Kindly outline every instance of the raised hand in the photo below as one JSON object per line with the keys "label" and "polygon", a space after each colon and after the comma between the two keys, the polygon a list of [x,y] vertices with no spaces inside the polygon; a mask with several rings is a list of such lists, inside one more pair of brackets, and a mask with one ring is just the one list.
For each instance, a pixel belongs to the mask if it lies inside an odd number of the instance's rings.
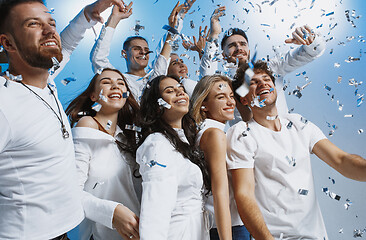
{"label": "raised hand", "polygon": [[303,25],[305,26],[297,27],[295,30],[292,34],[292,38],[287,39],[286,38],[285,43],[290,44],[305,45],[309,45],[314,41],[315,37],[314,31],[307,25]]}
{"label": "raised hand", "polygon": [[92,20],[99,21],[99,22],[104,23],[104,19],[102,18],[100,14],[113,5],[117,6],[122,10],[124,7],[125,9],[125,3],[122,1],[124,0],[99,0],[91,4],[86,6],[84,12],[85,15],[88,21]]}
{"label": "raised hand", "polygon": [[130,2],[128,6],[124,6],[122,9],[117,6],[114,6],[111,14],[108,20],[106,25],[110,27],[116,28],[116,27],[121,20],[130,17],[132,14],[132,6],[133,2]]}
{"label": "raised hand", "polygon": [[182,44],[185,49],[193,51],[197,51],[199,53],[199,57],[201,58],[203,54],[203,50],[206,44],[206,42],[208,39],[210,32],[210,30],[209,29],[207,33],[207,25],[202,32],[202,26],[200,26],[199,29],[199,34],[198,41],[197,41],[195,36],[193,36],[193,43],[190,41],[183,41]]}
{"label": "raised hand", "polygon": [[219,19],[220,17],[225,15],[226,6],[222,6],[216,9],[215,9],[211,17],[210,24],[210,31],[209,40],[218,39],[218,37],[221,32],[221,27],[219,21]]}

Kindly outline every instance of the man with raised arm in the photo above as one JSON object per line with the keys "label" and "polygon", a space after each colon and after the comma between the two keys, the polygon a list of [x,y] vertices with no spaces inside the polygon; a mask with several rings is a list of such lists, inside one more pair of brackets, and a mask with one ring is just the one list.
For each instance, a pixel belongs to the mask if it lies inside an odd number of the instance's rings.
{"label": "man with raised arm", "polygon": [[[285,43],[301,45],[301,46],[287,52],[286,54],[277,56],[269,60],[269,68],[277,75],[276,84],[278,91],[278,97],[277,106],[280,114],[287,113],[288,109],[285,96],[283,89],[283,79],[285,75],[321,56],[325,50],[325,42],[321,36],[314,34],[310,27],[306,26],[296,28],[292,35],[292,39],[285,39]],[[242,29],[236,28],[230,28],[225,33],[221,41],[222,57],[229,63],[235,65],[228,69],[230,77],[233,78],[236,72],[238,66],[236,64],[240,65],[250,60],[249,41],[247,35]],[[210,33],[204,52],[204,56],[200,65],[200,76],[213,75],[218,68],[218,63],[216,60],[219,46],[218,41],[219,34],[221,33],[221,27],[219,23],[219,18],[224,15],[225,6],[221,6],[215,10],[211,18]],[[237,107],[241,114],[242,118],[246,121],[251,118],[251,114],[248,108],[237,103]],[[241,119],[239,115],[235,113],[236,122]]]}
{"label": "man with raised arm", "polygon": [[42,0],[9,0],[0,2],[0,43],[8,55],[9,69],[0,78],[0,186],[0,239],[32,239],[36,240],[53,239],[68,239],[66,233],[78,225],[84,217],[76,176],[74,150],[69,123],[60,102],[52,79],[57,73],[50,77],[49,68],[53,71],[64,66],[86,30],[101,19],[99,14],[112,4],[118,4],[122,9],[123,5],[120,0],[100,0],[86,7],[71,21],[69,25],[61,34],[61,39],[56,30],[56,24],[49,11]]}
{"label": "man with raised arm", "polygon": [[[123,44],[123,49],[121,52],[122,57],[126,60],[127,71],[124,75],[136,99],[139,99],[148,80],[160,75],[167,75],[169,66],[171,47],[169,43],[173,40],[169,31],[158,44],[157,55],[152,64],[152,70],[147,72],[146,69],[148,65],[150,51],[148,43],[146,39],[140,36],[131,36],[127,38]],[[101,31],[99,38],[96,42],[91,52],[90,57],[94,72],[104,68],[115,68],[110,62],[108,58],[110,51],[110,47],[113,37],[115,29],[120,21],[129,17],[132,13],[132,1],[124,12],[116,8],[114,8],[105,26]],[[184,4],[177,3],[172,12],[169,18],[169,27],[179,32],[182,27],[182,21],[186,13],[195,1],[196,0],[189,0]]]}
{"label": "man with raised arm", "polygon": [[[357,155],[346,153],[330,142],[318,127],[298,114],[279,114],[276,106],[277,92],[274,75],[268,68],[266,63],[260,61],[254,64],[254,75],[250,82],[249,92],[244,98],[235,93],[236,100],[250,107],[254,117],[248,122],[241,121],[230,128],[227,133],[227,152],[228,156],[227,164],[232,174],[232,180],[235,198],[240,216],[246,227],[255,239],[315,239],[319,240],[328,239],[322,216],[316,197],[311,166],[310,154],[314,153],[323,161],[346,177],[359,181],[366,181],[366,160]],[[234,93],[244,82],[245,72],[249,67],[247,63],[239,68],[236,81],[232,81]],[[264,102],[264,106],[259,107],[257,102]]]}

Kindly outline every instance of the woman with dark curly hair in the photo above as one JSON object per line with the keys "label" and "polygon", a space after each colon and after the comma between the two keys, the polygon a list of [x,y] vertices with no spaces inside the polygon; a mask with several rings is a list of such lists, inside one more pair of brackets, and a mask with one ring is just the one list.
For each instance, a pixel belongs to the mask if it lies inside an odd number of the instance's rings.
{"label": "woman with dark curly hair", "polygon": [[210,189],[209,177],[203,154],[195,146],[196,124],[189,114],[189,97],[177,78],[162,75],[153,79],[146,88],[141,98],[141,116],[142,136],[135,160],[139,163],[143,182],[143,187],[140,218],[140,239],[164,239],[205,240],[209,238],[207,228],[205,224],[203,208],[203,187]]}
{"label": "woman with dark curly hair", "polygon": [[72,125],[76,125],[72,132],[75,146],[75,155],[80,187],[84,190],[82,201],[86,218],[80,226],[81,239],[89,240],[92,234],[93,239],[138,239],[138,218],[140,206],[139,199],[134,186],[141,186],[141,181],[133,176],[133,172],[138,168],[134,158],[137,147],[135,132],[130,130],[134,128],[137,118],[139,107],[132,95],[123,75],[116,69],[104,69],[102,73],[94,76],[86,90],[73,100],[66,110]]}

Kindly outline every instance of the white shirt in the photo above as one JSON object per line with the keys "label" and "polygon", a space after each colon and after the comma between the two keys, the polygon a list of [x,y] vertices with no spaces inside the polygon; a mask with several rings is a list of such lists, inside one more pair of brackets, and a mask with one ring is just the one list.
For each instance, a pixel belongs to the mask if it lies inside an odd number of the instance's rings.
{"label": "white shirt", "polygon": [[[18,83],[7,81],[0,76],[0,124],[2,131],[0,139],[0,239],[50,239],[58,236],[74,228],[84,218],[79,191],[76,184],[77,182],[73,143],[69,123],[60,102],[57,100],[61,110],[63,121],[70,135],[68,139],[62,138],[60,122],[50,109],[30,91]],[[60,34],[61,38],[63,59],[60,64],[60,68],[47,80],[51,83],[57,99],[57,91],[53,80],[64,67],[69,60],[72,52],[83,37],[87,29],[94,25],[95,21],[87,22],[83,9]],[[29,87],[45,99],[58,114],[58,109],[55,101],[48,88],[42,89],[30,86]],[[8,87],[4,87],[5,81]]]}
{"label": "white shirt", "polygon": [[[275,82],[278,96],[276,104],[277,108],[279,114],[283,115],[288,113],[288,109],[286,101],[285,94],[283,87],[284,78],[286,74],[290,73],[298,68],[303,66],[319,57],[324,53],[325,49],[325,42],[323,38],[318,35],[314,40],[312,44],[308,45],[303,45],[295,49],[289,51],[284,55],[277,55],[269,60],[269,68],[277,75]],[[218,48],[214,42],[206,42],[205,52],[201,60],[200,67],[200,76],[201,78],[207,75],[213,75],[218,69],[218,61],[211,61],[214,55]],[[235,111],[235,117],[234,121],[230,121],[230,125],[233,125],[238,122],[241,121],[241,117],[238,111]],[[237,68],[230,68],[229,71],[229,77],[233,78],[235,76]]]}
{"label": "white shirt", "polygon": [[[100,34],[98,39],[94,45],[92,50],[90,54],[90,59],[92,63],[93,70],[96,74],[98,70],[106,68],[116,69],[109,61],[108,57],[110,52],[110,47],[113,37],[115,29],[111,27],[103,27]],[[165,57],[159,54],[154,62],[153,70],[151,70],[143,77],[138,76],[126,73],[123,75],[126,77],[127,83],[134,96],[138,102],[140,98],[143,90],[148,80],[151,80],[156,77],[160,75],[166,75],[169,62]]]}
{"label": "white shirt", "polygon": [[[323,220],[317,200],[314,185],[310,159],[310,155],[315,144],[319,141],[326,138],[319,128],[309,121],[305,123],[301,121],[302,117],[297,114],[289,114],[279,118],[281,123],[281,130],[277,132],[262,126],[252,119],[247,124],[242,121],[230,128],[227,133],[228,141],[228,165],[229,169],[254,168],[255,186],[255,194],[258,205],[261,211],[267,226],[272,235],[278,240],[283,233],[283,239],[328,239]],[[308,191],[306,195],[300,194],[301,190]],[[292,122],[292,127],[287,126]]]}
{"label": "white shirt", "polygon": [[[141,240],[145,240],[156,239],[163,240],[167,239],[172,240],[209,240],[208,230],[205,224],[203,210],[203,201],[202,197],[203,179],[201,171],[198,166],[193,163],[176,150],[165,136],[159,133],[155,133],[148,136],[142,145],[138,148],[136,160],[140,166],[140,170],[143,180],[142,187],[143,185],[139,231]],[[178,132],[182,140],[187,141],[185,137],[182,128]],[[152,160],[158,163],[152,166]]]}
{"label": "white shirt", "polygon": [[[73,129],[73,136],[75,147],[75,154],[77,170],[79,178],[79,185],[83,193],[82,202],[86,218],[80,226],[81,239],[89,240],[92,234],[95,240],[116,239],[123,239],[116,230],[113,230],[112,222],[114,211],[118,204],[122,204],[128,208],[139,217],[140,204],[134,186],[134,181],[133,172],[134,168],[137,165],[134,158],[130,154],[120,151],[115,141],[114,137],[96,129],[85,127],[77,127]],[[122,132],[117,125],[116,135],[116,139],[122,141]]]}
{"label": "white shirt", "polygon": [[[230,171],[228,171],[229,193],[230,212],[231,218],[231,222],[232,226],[234,226],[243,225],[243,224],[239,215],[234,197],[234,195],[232,187],[232,177]],[[225,126],[226,125],[222,123],[215,120],[206,118],[202,124],[200,130],[197,135],[196,145],[199,146],[201,138],[203,134],[207,129],[211,128],[215,128],[219,129],[224,132]],[[214,202],[212,194],[212,192],[206,199],[205,203],[205,207],[214,217]],[[213,222],[212,226],[215,228],[217,227],[216,224],[215,219],[213,216]]]}
{"label": "white shirt", "polygon": [[[8,87],[4,86],[6,80],[0,76],[0,124],[1,128],[0,147],[0,239],[37,239],[41,240],[54,238],[70,230],[80,223],[84,216],[81,204],[80,193],[77,187],[77,182],[74,151],[70,127],[66,116],[58,99],[58,104],[61,109],[62,118],[67,130],[70,134],[69,138],[63,138],[61,130],[61,124],[53,112],[35,95],[19,83],[8,80]],[[29,87],[47,101],[59,116],[59,112],[55,100],[47,87],[43,89],[30,86]]]}

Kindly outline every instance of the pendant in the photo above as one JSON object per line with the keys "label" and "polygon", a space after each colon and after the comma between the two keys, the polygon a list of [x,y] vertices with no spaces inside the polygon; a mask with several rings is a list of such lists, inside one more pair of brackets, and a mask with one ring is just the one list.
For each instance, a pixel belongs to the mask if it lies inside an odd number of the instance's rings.
{"label": "pendant", "polygon": [[62,125],[62,135],[64,139],[70,138],[69,137],[69,133],[66,129],[64,125]]}

